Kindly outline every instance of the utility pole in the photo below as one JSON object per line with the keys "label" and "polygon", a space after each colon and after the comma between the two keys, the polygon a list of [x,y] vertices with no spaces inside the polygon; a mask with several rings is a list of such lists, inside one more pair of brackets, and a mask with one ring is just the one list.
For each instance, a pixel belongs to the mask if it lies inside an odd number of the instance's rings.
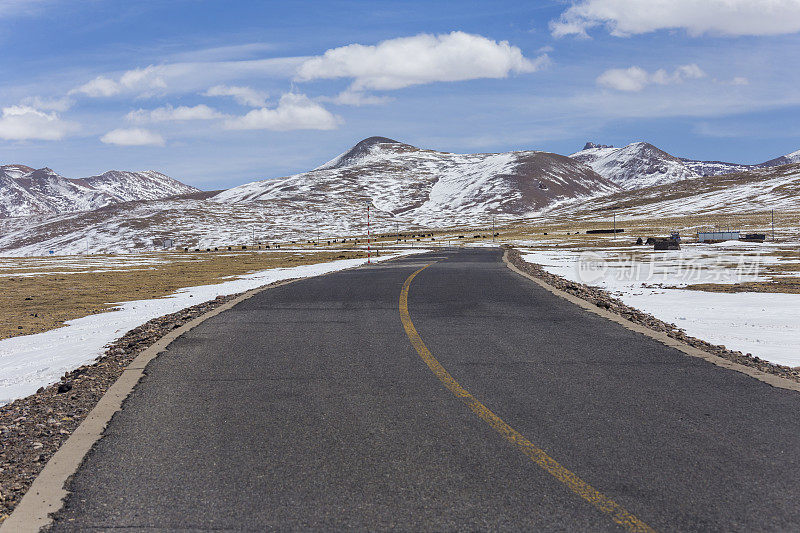
{"label": "utility pole", "polygon": [[616,215],[614,212],[613,217],[613,240],[616,240]]}
{"label": "utility pole", "polygon": [[368,246],[367,245],[368,257],[368,264],[372,263],[371,262],[371,253],[370,244],[371,240],[370,231],[370,202],[368,201],[366,202],[367,210],[367,228],[368,232],[367,236],[368,238],[367,242]]}

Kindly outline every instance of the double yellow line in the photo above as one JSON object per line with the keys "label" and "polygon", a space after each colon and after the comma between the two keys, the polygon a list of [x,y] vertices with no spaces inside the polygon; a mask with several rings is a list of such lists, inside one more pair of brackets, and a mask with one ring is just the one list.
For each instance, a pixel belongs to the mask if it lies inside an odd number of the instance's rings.
{"label": "double yellow line", "polygon": [[418,274],[431,265],[429,264],[410,275],[405,281],[400,294],[399,308],[401,320],[411,344],[429,368],[443,384],[450,391],[463,402],[477,415],[540,467],[582,498],[607,515],[615,522],[629,531],[642,532],[655,532],[649,526],[560,464],[510,426],[473,396],[470,392],[463,388],[443,367],[427,348],[415,328],[408,311],[408,294],[411,283]]}

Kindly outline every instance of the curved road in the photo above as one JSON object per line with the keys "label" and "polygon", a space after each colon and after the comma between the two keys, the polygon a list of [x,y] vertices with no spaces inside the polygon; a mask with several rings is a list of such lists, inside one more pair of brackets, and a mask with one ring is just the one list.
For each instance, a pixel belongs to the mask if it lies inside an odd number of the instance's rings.
{"label": "curved road", "polygon": [[506,268],[497,249],[442,251],[305,280],[265,291],[185,333],[147,367],[147,373],[68,485],[72,493],[52,528],[57,531],[117,528],[173,530],[355,529],[450,530],[800,530],[800,395],[686,355],[562,300]]}

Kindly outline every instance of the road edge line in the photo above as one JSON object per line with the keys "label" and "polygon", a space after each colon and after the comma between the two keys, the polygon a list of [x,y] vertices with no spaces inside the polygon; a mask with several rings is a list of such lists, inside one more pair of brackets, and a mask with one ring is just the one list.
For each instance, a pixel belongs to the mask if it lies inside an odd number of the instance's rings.
{"label": "road edge line", "polygon": [[676,349],[689,356],[705,360],[717,366],[742,373],[775,387],[800,392],[800,383],[744,365],[739,364],[700,349],[668,336],[666,333],[655,331],[639,324],[633,323],[619,315],[598,307],[583,299],[561,290],[538,278],[521,270],[511,263],[508,258],[509,249],[504,249],[503,261],[510,270],[534,282],[546,290],[590,312],[619,324],[627,329],[647,336],[663,344]]}

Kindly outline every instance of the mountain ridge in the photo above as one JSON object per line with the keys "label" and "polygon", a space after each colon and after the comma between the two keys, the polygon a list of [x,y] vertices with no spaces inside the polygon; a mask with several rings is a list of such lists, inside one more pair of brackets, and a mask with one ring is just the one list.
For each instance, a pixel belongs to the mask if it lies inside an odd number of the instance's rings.
{"label": "mountain ridge", "polygon": [[583,149],[569,156],[588,165],[601,175],[629,190],[703,177],[721,175],[793,163],[800,162],[800,150],[759,164],[743,164],[718,161],[704,161],[677,157],[646,142],[638,141],[622,147],[618,147],[587,142]]}
{"label": "mountain ridge", "polygon": [[539,151],[521,151],[487,154],[455,154],[420,148],[384,137],[368,137],[333,159],[311,171],[290,176],[247,183],[224,191],[211,200],[221,202],[236,202],[265,200],[325,202],[325,194],[350,195],[352,200],[370,198],[376,208],[390,214],[413,213],[416,217],[427,220],[497,214],[518,215],[545,207],[554,201],[618,190],[617,186],[598,175],[589,168],[565,156]]}
{"label": "mountain ridge", "polygon": [[[58,254],[135,252],[149,249],[166,237],[174,238],[177,245],[202,249],[263,241],[290,240],[300,242],[362,234],[366,231],[366,203],[370,203],[372,230],[386,233],[463,226],[487,227],[496,218],[498,223],[527,219],[543,221],[562,216],[594,217],[611,209],[627,210],[629,216],[660,216],[700,212],[737,212],[742,209],[793,208],[800,188],[800,164],[751,168],[732,174],[697,178],[698,167],[721,164],[680,159],[648,143],[632,143],[624,154],[636,154],[626,171],[648,163],[654,172],[641,174],[656,181],[664,177],[661,166],[674,170],[665,183],[628,190],[572,157],[535,150],[476,154],[457,154],[420,148],[385,137],[371,137],[360,141],[320,168],[285,177],[256,181],[218,192],[196,192],[159,199],[112,203],[93,210],[56,214],[46,211],[35,217],[0,218],[0,251],[5,255],[41,255],[52,251]],[[0,205],[6,190],[33,204],[38,201],[18,181],[0,173]],[[605,145],[591,145],[596,160],[621,150]],[[114,193],[92,188],[97,195]],[[46,178],[53,171],[41,169]],[[16,175],[25,169],[10,169]]]}
{"label": "mountain ridge", "polygon": [[529,216],[556,204],[584,200],[598,194],[619,191],[619,187],[568,156],[539,151],[521,151],[491,154],[455,154],[419,148],[384,137],[376,137],[359,142],[320,168],[295,175],[246,183],[211,196],[186,195],[166,199],[115,204],[85,212],[0,220],[0,251],[13,255],[92,253],[122,253],[153,248],[153,243],[168,236],[185,246],[205,248],[251,243],[255,234],[264,241],[316,239],[316,231],[329,238],[363,233],[366,223],[366,202],[373,206],[370,215],[373,230],[422,229],[467,224],[485,224]]}
{"label": "mountain ridge", "polygon": [[37,169],[19,164],[0,165],[0,217],[9,217],[56,214],[97,209],[111,204],[139,200],[153,200],[181,194],[197,192],[197,188],[187,185],[156,171],[108,171],[101,174],[82,178],[66,178],[48,167]]}

